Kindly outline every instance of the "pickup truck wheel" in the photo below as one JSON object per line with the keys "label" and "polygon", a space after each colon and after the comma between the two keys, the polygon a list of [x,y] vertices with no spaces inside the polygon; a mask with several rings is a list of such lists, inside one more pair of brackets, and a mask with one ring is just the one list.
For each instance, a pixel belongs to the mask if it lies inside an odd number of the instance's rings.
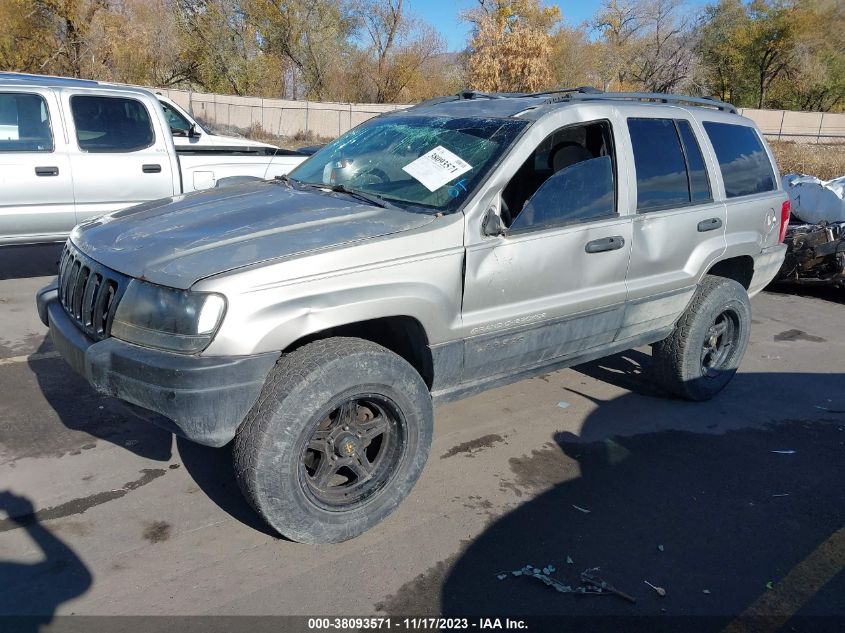
{"label": "pickup truck wheel", "polygon": [[382,521],[407,496],[422,471],[430,448],[433,426],[432,402],[427,386],[415,369],[404,359],[377,344],[359,339],[338,337],[313,342],[281,357],[266,381],[262,394],[236,434],[233,453],[237,479],[246,498],[271,527],[292,540],[308,543],[333,543],[353,538]]}
{"label": "pickup truck wheel", "polygon": [[725,387],[735,374],[747,347],[750,333],[751,313],[749,298],[743,286],[734,280],[712,276],[706,276],[670,336],[653,345],[653,368],[657,378],[664,388],[676,395],[694,401],[709,400]]}

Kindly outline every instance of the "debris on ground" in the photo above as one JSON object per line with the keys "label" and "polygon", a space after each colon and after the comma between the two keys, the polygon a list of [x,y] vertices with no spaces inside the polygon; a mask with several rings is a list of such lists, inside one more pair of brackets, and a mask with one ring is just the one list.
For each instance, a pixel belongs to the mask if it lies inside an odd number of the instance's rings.
{"label": "debris on ground", "polygon": [[770,581],[766,583],[766,589],[768,590],[772,590],[774,589],[773,585],[773,581]]}
{"label": "debris on ground", "polygon": [[787,246],[786,258],[774,281],[806,284],[845,285],[845,176],[827,181],[806,175],[793,173],[783,176],[783,185],[790,198],[791,219],[784,241]]}
{"label": "debris on ground", "polygon": [[703,589],[702,592],[703,593],[710,596],[711,592],[709,589]]}
{"label": "debris on ground", "polygon": [[770,452],[775,454],[790,455],[795,454],[796,451],[791,449],[787,449],[783,450],[771,450]]}
{"label": "debris on ground", "polygon": [[820,285],[845,286],[845,222],[830,222],[825,221],[815,224],[807,224],[789,225],[784,241],[787,246],[787,251],[781,268],[775,277],[775,281],[807,285]]}
{"label": "debris on ground", "polygon": [[663,552],[665,549],[663,544],[659,544],[657,547],[657,549],[661,552]]}
{"label": "debris on ground", "polygon": [[657,594],[662,597],[665,597],[667,592],[666,591],[663,587],[653,585],[653,584],[646,580],[644,580],[644,583],[653,589],[654,589]]}
{"label": "debris on ground", "polygon": [[566,559],[566,563],[571,565],[574,564],[574,563],[573,559],[569,556],[567,555]]}
{"label": "debris on ground", "polygon": [[568,408],[570,405],[569,403],[562,401],[561,400],[558,404],[558,406],[559,408],[564,409]]}
{"label": "debris on ground", "polygon": [[520,569],[509,572],[500,572],[496,574],[497,579],[503,580],[509,577],[516,577],[523,576],[537,580],[561,593],[568,593],[582,595],[615,595],[635,604],[637,600],[618,589],[595,574],[600,568],[591,568],[584,571],[580,574],[581,582],[580,586],[567,585],[552,577],[551,573],[557,570],[553,565],[548,565],[542,568],[538,568],[531,565],[527,565]]}
{"label": "debris on ground", "polygon": [[586,514],[591,512],[590,510],[576,505],[572,504],[572,507],[577,510],[581,512]]}

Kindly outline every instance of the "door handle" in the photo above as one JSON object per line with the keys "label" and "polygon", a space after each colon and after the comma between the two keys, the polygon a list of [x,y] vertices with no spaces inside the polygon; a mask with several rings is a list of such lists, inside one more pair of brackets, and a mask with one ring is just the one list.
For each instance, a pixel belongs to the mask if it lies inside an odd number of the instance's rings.
{"label": "door handle", "polygon": [[59,168],[54,166],[35,166],[35,174],[38,176],[59,176]]}
{"label": "door handle", "polygon": [[698,232],[705,232],[718,229],[722,227],[722,222],[720,218],[711,218],[702,221],[698,223],[697,228]]}
{"label": "door handle", "polygon": [[161,173],[162,169],[160,164],[143,164],[142,169],[143,173]]}
{"label": "door handle", "polygon": [[621,249],[624,245],[625,241],[622,236],[613,236],[589,241],[584,248],[587,253],[597,253]]}

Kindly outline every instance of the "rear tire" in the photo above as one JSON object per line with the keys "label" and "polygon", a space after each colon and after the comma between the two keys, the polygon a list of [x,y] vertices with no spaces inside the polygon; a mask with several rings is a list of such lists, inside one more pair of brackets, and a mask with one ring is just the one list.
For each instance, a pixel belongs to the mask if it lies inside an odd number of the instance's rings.
{"label": "rear tire", "polygon": [[707,275],[703,279],[692,300],[676,325],[674,331],[665,339],[653,345],[653,371],[661,386],[677,396],[694,401],[703,401],[712,398],[730,382],[737,370],[747,347],[750,335],[751,315],[750,302],[745,288],[735,280]]}
{"label": "rear tire", "polygon": [[359,339],[337,337],[313,342],[283,356],[273,368],[259,399],[236,434],[233,453],[236,476],[245,497],[270,526],[284,536],[303,543],[332,543],[354,538],[386,518],[409,493],[421,473],[429,453],[433,427],[432,402],[427,386],[413,367],[402,358],[377,344]]}

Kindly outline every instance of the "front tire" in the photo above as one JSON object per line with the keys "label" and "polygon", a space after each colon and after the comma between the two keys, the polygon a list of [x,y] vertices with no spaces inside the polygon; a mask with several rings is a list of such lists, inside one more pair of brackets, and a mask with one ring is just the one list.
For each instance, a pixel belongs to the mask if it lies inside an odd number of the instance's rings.
{"label": "front tire", "polygon": [[313,342],[283,356],[273,369],[258,400],[236,435],[233,454],[237,479],[246,498],[267,523],[286,538],[305,543],[332,543],[354,538],[386,518],[409,493],[421,473],[429,452],[434,424],[430,393],[418,372],[402,358],[379,345],[360,339],[337,337]]}
{"label": "front tire", "polygon": [[713,397],[727,385],[736,373],[749,341],[751,320],[750,302],[745,288],[734,280],[708,275],[703,279],[692,300],[669,337],[653,345],[653,368],[658,382],[668,391],[680,397],[695,401],[704,401]]}

